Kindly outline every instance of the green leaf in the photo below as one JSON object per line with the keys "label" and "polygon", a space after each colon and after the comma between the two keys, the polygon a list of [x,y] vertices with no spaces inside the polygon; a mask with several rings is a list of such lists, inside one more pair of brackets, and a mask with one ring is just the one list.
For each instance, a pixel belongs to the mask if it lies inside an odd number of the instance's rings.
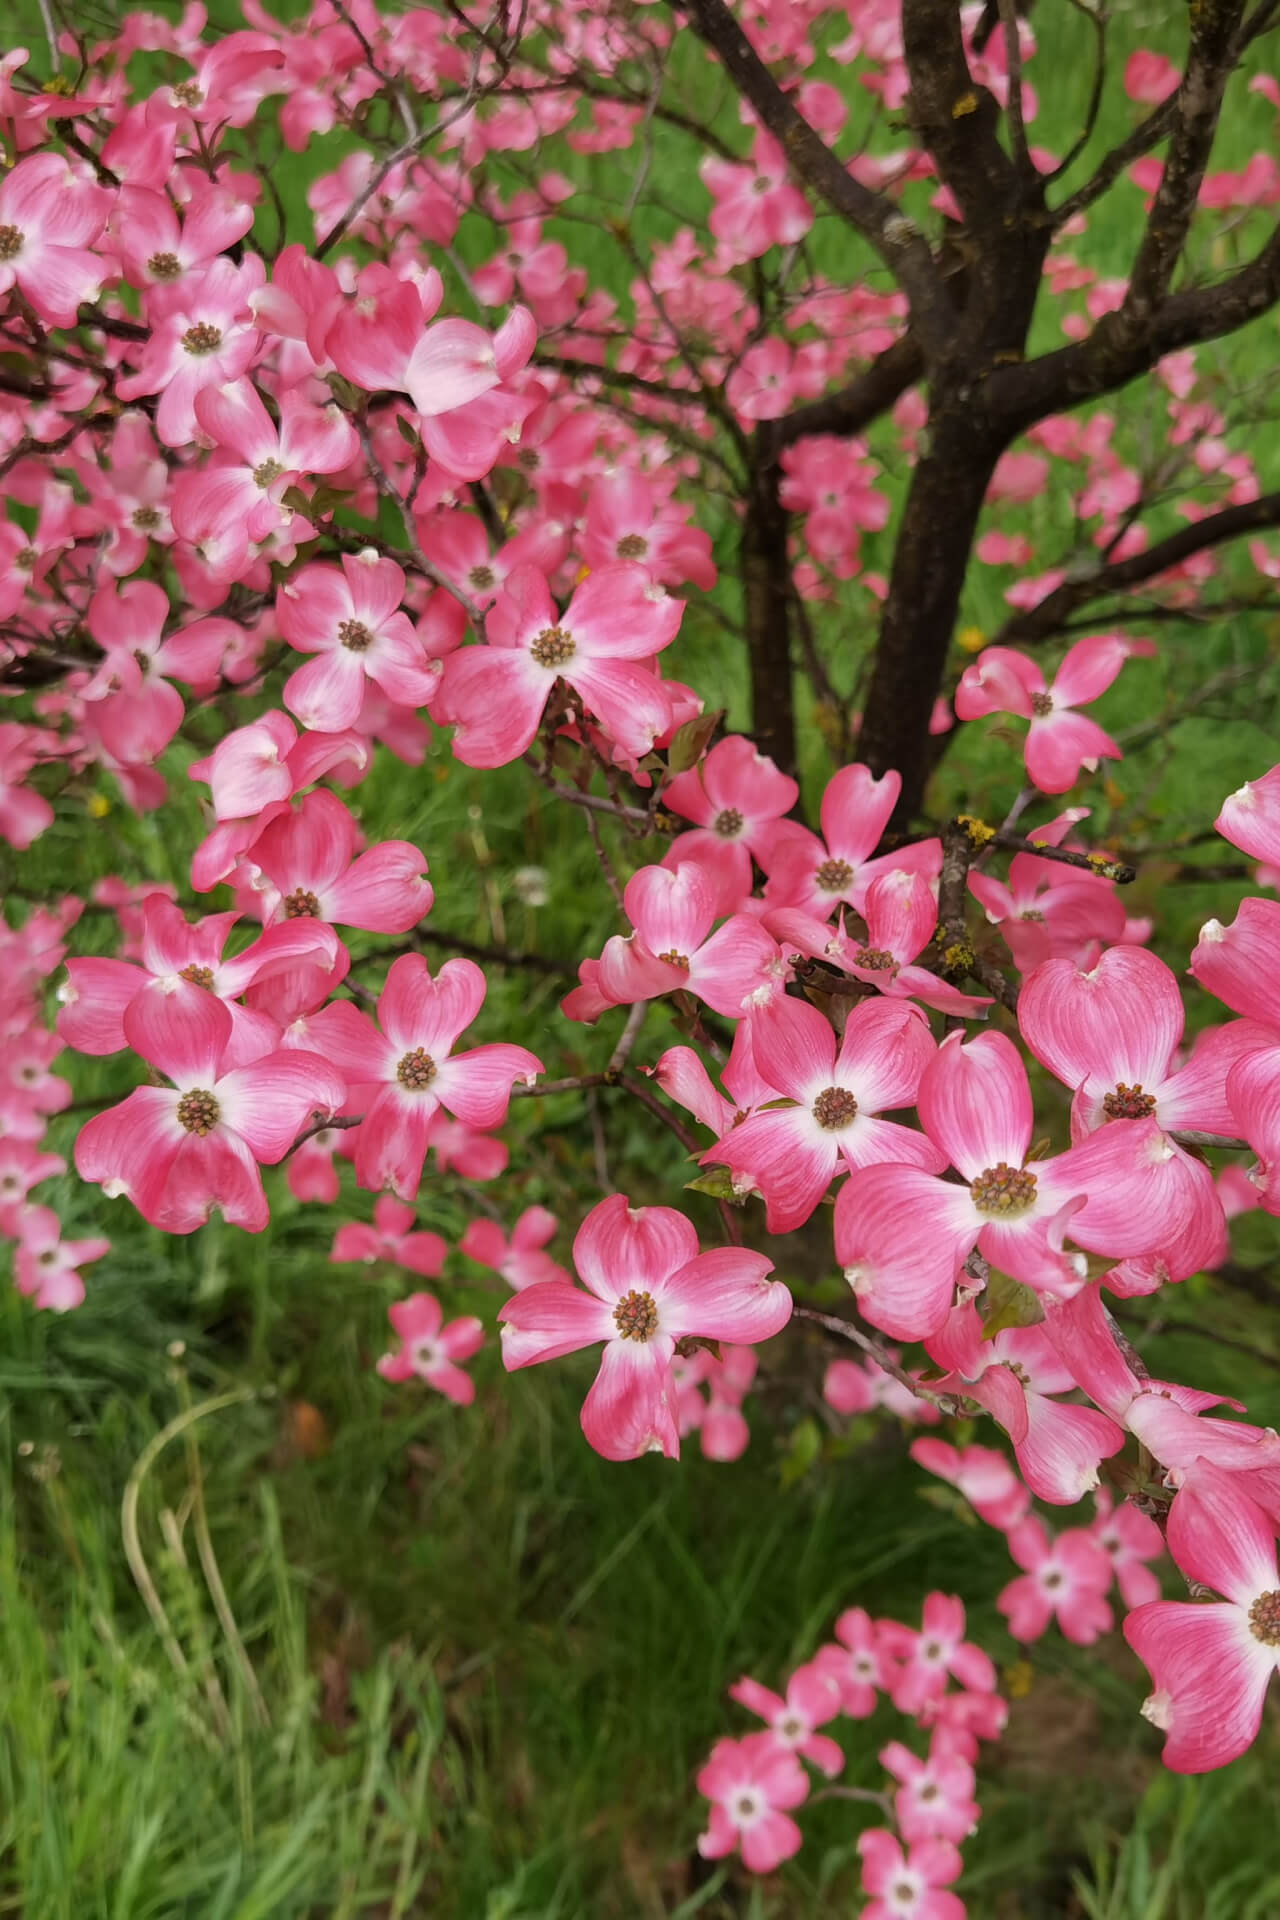
{"label": "green leaf", "polygon": [[667,752],[667,763],[670,773],[678,774],[696,766],[725,716],[725,708],[700,715],[684,723],[673,736]]}
{"label": "green leaf", "polygon": [[822,1433],[815,1418],[807,1417],[792,1430],[780,1469],[781,1482],[784,1488],[797,1484],[811,1469],[819,1457],[822,1446]]}
{"label": "green leaf", "polygon": [[983,1339],[988,1341],[1005,1329],[1033,1326],[1042,1323],[1045,1317],[1040,1299],[1031,1288],[1003,1274],[992,1271],[983,1298],[985,1303]]}
{"label": "green leaf", "polygon": [[686,1189],[709,1195],[713,1198],[739,1206],[745,1204],[745,1197],[734,1190],[731,1171],[725,1167],[713,1167],[697,1178],[686,1183]]}

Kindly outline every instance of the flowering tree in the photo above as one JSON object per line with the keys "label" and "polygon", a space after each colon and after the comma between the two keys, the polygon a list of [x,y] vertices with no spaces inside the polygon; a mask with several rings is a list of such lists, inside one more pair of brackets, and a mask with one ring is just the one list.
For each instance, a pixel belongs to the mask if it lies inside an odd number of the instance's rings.
{"label": "flowering tree", "polygon": [[[1061,151],[1035,145],[1034,35],[1012,1],[814,0],[414,8],[323,0],[286,28],[255,2],[222,34],[136,12],[100,42],[52,13],[47,57],[14,51],[0,69],[1,641],[12,717],[0,724],[0,822],[17,909],[6,923],[0,1221],[35,1307],[73,1308],[107,1238],[69,1239],[34,1190],[65,1167],[42,1139],[77,1090],[50,1069],[61,1047],[119,1062],[74,1145],[78,1176],[168,1235],[224,1219],[261,1233],[282,1178],[300,1202],[342,1205],[344,1158],[375,1217],[338,1224],[332,1256],[438,1277],[448,1250],[413,1211],[445,1170],[478,1182],[504,1170],[509,1102],[555,1095],[592,1103],[605,1199],[580,1211],[567,1270],[546,1210],[475,1220],[460,1249],[511,1287],[498,1318],[507,1369],[600,1349],[581,1424],[605,1457],[741,1454],[758,1360],[794,1318],[835,1343],[823,1390],[834,1417],[882,1408],[922,1426],[983,1412],[993,1445],[920,1437],[912,1453],[1006,1535],[1018,1569],[999,1601],[1020,1640],[1057,1625],[1081,1645],[1110,1628],[1115,1580],[1174,1769],[1221,1766],[1253,1740],[1280,1645],[1280,1442],[1193,1387],[1154,1381],[1109,1308],[1224,1263],[1230,1217],[1280,1207],[1280,906],[1260,894],[1202,929],[1185,984],[1123,901],[1136,870],[1120,790],[1101,784],[1103,845],[1073,795],[1122,747],[1088,711],[1121,675],[1191,674],[1193,706],[1270,690],[1250,623],[1275,610],[1280,492],[1267,492],[1247,329],[1280,300],[1280,171],[1262,155],[1239,174],[1210,170],[1224,110],[1278,111],[1274,0],[1205,0],[1160,50],[1119,48],[1104,12],[1077,0],[1072,47],[1094,64],[1082,123]],[[891,1742],[883,1824],[861,1836],[869,1914],[944,1920],[976,1810],[972,1761],[1005,1712],[956,1598],[931,1595],[919,1630],[851,1611],[780,1696],[749,1679],[732,1690],[766,1730],[719,1743],[698,1780],[713,1806],[702,1850],[766,1871],[801,1844],[792,1811],[843,1759],[825,1725],[887,1696],[930,1736],[927,1758]],[[446,758],[550,798],[593,842],[603,929],[537,1052],[485,1021],[486,973],[556,975],[557,956],[455,938],[437,923],[429,845],[361,830],[364,796],[382,795],[399,821]],[[40,858],[62,823],[121,803],[182,849],[181,888],[138,866],[66,892]],[[393,1307],[387,1382],[421,1380],[465,1408],[485,1325],[419,1288]],[[1248,861],[1192,874],[1269,886],[1280,863],[1280,767],[1202,811]],[[704,1168],[637,1205],[611,1188],[608,1122],[629,1107]],[[849,1283],[839,1314],[773,1276],[803,1244]],[[697,682],[729,655],[750,689],[746,731],[727,730]],[[1244,658],[1210,674],[1180,644],[1234,619]],[[1198,1596],[1165,1602],[1149,1565],[1166,1547]],[[1054,1533],[1030,1503],[1070,1509],[1097,1489],[1083,1522]],[[1130,130],[1099,153],[1103,106]],[[1089,257],[1106,208],[1108,267]]]}

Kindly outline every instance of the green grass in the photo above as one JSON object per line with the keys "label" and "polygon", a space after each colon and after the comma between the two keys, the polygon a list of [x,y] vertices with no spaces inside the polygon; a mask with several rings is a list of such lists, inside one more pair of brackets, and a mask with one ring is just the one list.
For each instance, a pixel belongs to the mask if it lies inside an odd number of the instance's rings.
{"label": "green grass", "polygon": [[[115,1242],[75,1316],[37,1315],[12,1293],[0,1301],[0,1912],[34,1920],[417,1920],[808,1920],[856,1908],[858,1816],[834,1801],[807,1809],[805,1851],[768,1883],[698,1862],[695,1770],[713,1738],[748,1724],[723,1691],[745,1669],[773,1682],[820,1643],[846,1604],[913,1618],[931,1586],[957,1591],[1016,1695],[1010,1732],[979,1772],[984,1823],[966,1852],[965,1894],[980,1920],[1262,1920],[1280,1912],[1280,1837],[1270,1813],[1280,1740],[1273,1722],[1250,1757],[1207,1781],[1175,1782],[1158,1770],[1158,1736],[1137,1715],[1144,1675],[1117,1637],[1086,1653],[1050,1634],[1023,1656],[992,1604],[1010,1568],[1001,1540],[931,1494],[897,1430],[830,1431],[815,1398],[826,1351],[803,1330],[778,1343],[742,1462],[609,1465],[588,1451],[576,1425],[588,1360],[504,1377],[492,1339],[476,1364],[478,1404],[464,1413],[373,1373],[403,1276],[327,1264],[333,1228],[371,1206],[346,1175],[337,1209],[300,1208],[273,1177],[271,1232],[257,1240],[215,1224],[190,1241],[164,1237],[67,1177],[48,1190],[70,1233],[107,1230]],[[371,838],[399,834],[427,849],[439,902],[430,925],[465,938],[533,946],[571,968],[614,930],[612,907],[582,822],[514,772],[476,776],[436,745],[419,774],[385,756],[353,798]],[[1087,787],[1099,835],[1166,842],[1205,828],[1225,792],[1276,760],[1274,636],[1253,618],[1171,640],[1158,663],[1135,663],[1105,703],[1105,723],[1148,736],[1110,781]],[[108,871],[184,882],[200,811],[182,764],[211,744],[227,715],[203,712],[174,754],[171,807],[137,822],[104,784],[110,811],[87,832],[88,783],[67,790],[55,826],[22,862],[0,850],[5,889],[87,888]],[[1274,1305],[1204,1276],[1126,1314],[1155,1371],[1248,1399],[1252,1418],[1280,1425],[1280,1346]],[[426,1182],[419,1216],[454,1242],[480,1206],[553,1205],[569,1231],[599,1192],[592,1114],[575,1096],[513,1107],[510,1173],[481,1197],[454,1178]],[[569,1028],[555,1010],[560,987],[495,970],[477,1038],[520,1037],[558,1074],[604,1064],[617,1031]],[[1067,6],[1041,0],[1033,78],[1045,99],[1036,139],[1065,148],[1088,94],[1087,25]],[[601,1093],[611,1182],[641,1200],[677,1202],[689,1173],[679,1147],[615,1092]],[[601,238],[626,157],[583,159],[557,146],[555,160],[599,197],[558,235],[623,300],[632,270]],[[937,806],[1008,804],[1019,770],[998,727],[982,726],[943,764]],[[693,604],[671,665],[745,725],[744,678],[736,643]],[[1134,911],[1158,911],[1175,966],[1210,911],[1227,918],[1241,889],[1170,887],[1151,861],[1132,892]],[[649,240],[706,211],[680,135],[658,128],[654,174],[669,205],[637,226]],[[1132,46],[1179,43],[1163,8],[1117,8],[1113,95],[1087,162],[1130,124],[1117,75]],[[855,583],[818,623],[838,684],[851,691],[870,636],[870,600]],[[1141,210],[1126,184],[1094,215],[1080,252],[1106,274],[1123,270]],[[772,1248],[785,1276],[818,1300],[832,1287],[826,1220]],[[1239,82],[1214,165],[1239,166],[1271,134],[1271,112]],[[277,170],[293,238],[310,234],[304,188],[346,151],[339,133]],[[1258,379],[1275,354],[1273,322],[1210,354],[1221,381]],[[876,1749],[901,1729],[890,1714],[842,1727],[852,1783],[877,1784]],[[1058,494],[1000,522],[1027,530],[1049,559],[1070,546],[1071,512]],[[455,1254],[442,1290],[448,1307],[493,1317],[501,1292]],[[697,49],[679,48],[677,80],[691,102],[736,136],[736,109],[712,97]],[[1153,418],[1149,388],[1114,399],[1117,447],[1132,458]],[[698,503],[728,575],[717,602],[732,615],[733,518],[711,495]],[[991,633],[1003,615],[1002,578],[976,569],[964,618]],[[73,1062],[85,1101],[130,1083],[123,1061]],[[845,235],[821,220],[814,257],[847,275]],[[829,767],[811,712],[802,742],[809,793]],[[550,876],[546,907],[523,906],[515,875],[535,863]],[[1268,1222],[1240,1223],[1239,1257],[1269,1260]],[[652,1061],[676,1033],[655,1009],[636,1057]],[[1204,710],[1185,711],[1211,674],[1243,676]],[[1251,438],[1265,484],[1280,462],[1266,427]],[[604,831],[623,873],[653,853]],[[90,915],[71,936],[75,952],[95,951],[105,922]],[[893,530],[866,539],[866,565],[885,567]],[[711,1201],[686,1196],[703,1235],[716,1231]],[[483,258],[485,235],[464,224],[459,254]],[[55,1121],[50,1144],[68,1151],[77,1120]]]}

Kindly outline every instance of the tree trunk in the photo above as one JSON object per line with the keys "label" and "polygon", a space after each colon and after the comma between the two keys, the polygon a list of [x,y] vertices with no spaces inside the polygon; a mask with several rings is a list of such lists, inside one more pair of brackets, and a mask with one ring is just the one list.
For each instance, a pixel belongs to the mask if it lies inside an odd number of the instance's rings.
{"label": "tree trunk", "polygon": [[742,534],[741,555],[745,621],[750,663],[752,731],[757,747],[789,775],[796,771],[795,719],[791,651],[791,576],[788,543],[789,516],[778,498],[779,470],[771,438],[762,430],[759,434]]}
{"label": "tree trunk", "polygon": [[929,720],[941,685],[971,550],[986,493],[1004,442],[975,417],[972,401],[934,395],[930,411],[928,447],[913,471],[895,547],[891,577],[858,742],[858,757],[878,775],[895,768],[902,775],[902,790],[892,824],[902,829],[920,812],[931,762]]}

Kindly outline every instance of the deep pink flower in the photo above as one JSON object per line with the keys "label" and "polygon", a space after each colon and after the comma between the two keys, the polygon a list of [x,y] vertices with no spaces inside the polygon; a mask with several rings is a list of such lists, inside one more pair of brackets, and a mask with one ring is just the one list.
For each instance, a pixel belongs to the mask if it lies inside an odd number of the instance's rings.
{"label": "deep pink flower", "polygon": [[1068,790],[1077,780],[1082,766],[1093,772],[1101,758],[1122,758],[1118,745],[1095,723],[1073,710],[1080,705],[1095,700],[1110,686],[1128,657],[1155,655],[1154,643],[1114,634],[1088,636],[1069,649],[1050,687],[1037,663],[1015,648],[988,647],[962,675],[955,697],[956,716],[966,721],[996,712],[1014,713],[1032,721],[1025,745],[1026,773],[1041,791],[1057,794]]}
{"label": "deep pink flower", "polygon": [[1104,1597],[1111,1583],[1111,1562],[1090,1531],[1082,1528],[1069,1529],[1051,1539],[1039,1518],[1031,1514],[1010,1530],[1008,1537],[1011,1557],[1027,1571],[1006,1585],[997,1598],[997,1606],[1007,1619],[1012,1636],[1025,1642],[1041,1637],[1055,1616],[1064,1635],[1078,1645],[1090,1645],[1112,1626],[1112,1612]]}
{"label": "deep pink flower", "polygon": [[458,1363],[471,1357],[484,1342],[483,1323],[474,1316],[463,1316],[444,1325],[441,1303],[430,1293],[418,1292],[388,1308],[388,1316],[402,1343],[398,1351],[383,1356],[378,1363],[378,1371],[384,1379],[400,1382],[416,1376],[457,1405],[471,1405],[475,1395],[474,1382]]}
{"label": "deep pink flower", "polygon": [[929,1839],[912,1844],[905,1853],[899,1840],[885,1828],[865,1829],[858,1839],[864,1889],[873,1896],[862,1909],[861,1920],[965,1920],[966,1907],[959,1897],[947,1890],[963,1869],[960,1851],[947,1840]]}
{"label": "deep pink flower", "polygon": [[154,427],[161,444],[173,448],[187,446],[199,430],[193,402],[201,388],[233,382],[246,373],[257,357],[264,340],[254,323],[250,299],[262,286],[264,269],[259,256],[249,253],[238,267],[227,255],[218,255],[203,272],[187,276],[170,286],[153,285],[148,295],[148,316],[152,329],[135,371],[117,379],[116,392],[123,401],[159,393]]}
{"label": "deep pink flower", "polygon": [[16,287],[47,326],[72,327],[81,305],[95,300],[108,273],[104,262],[91,248],[101,234],[111,203],[111,195],[92,181],[66,157],[47,151],[22,159],[0,182],[0,231],[6,238],[0,265],[0,297]]}
{"label": "deep pink flower", "polygon": [[[717,902],[714,887],[700,861],[684,861],[674,870],[659,865],[642,868],[627,882],[622,902],[635,931],[632,936],[612,936],[598,961],[595,984],[604,1004],[628,1004],[678,991],[690,991],[727,1018],[738,1018],[747,1006],[782,990],[783,968],[778,945],[753,916],[734,914],[713,933]],[[569,1017],[592,1018],[571,995],[574,1010]]]}
{"label": "deep pink flower", "polygon": [[1142,1712],[1167,1734],[1162,1757],[1166,1766],[1181,1773],[1197,1773],[1226,1765],[1248,1749],[1259,1732],[1268,1685],[1280,1661],[1280,1585],[1273,1523],[1230,1474],[1203,1460],[1192,1468],[1170,1507],[1167,1531],[1169,1551],[1187,1578],[1224,1596],[1219,1603],[1154,1602],[1137,1607],[1124,1621],[1124,1636],[1150,1671],[1154,1685]]}
{"label": "deep pink flower", "polygon": [[936,1424],[941,1418],[939,1407],[914,1392],[870,1358],[861,1363],[838,1358],[829,1363],[823,1378],[823,1398],[838,1414],[853,1415],[883,1407],[905,1423]]}
{"label": "deep pink flower", "polygon": [[1032,1103],[1025,1068],[1011,1040],[989,1031],[964,1043],[957,1033],[946,1038],[921,1079],[917,1105],[925,1131],[963,1176],[966,1186],[955,1186],[921,1169],[904,1165],[862,1169],[851,1176],[837,1195],[835,1226],[837,1256],[867,1318],[896,1338],[922,1338],[938,1330],[950,1310],[956,1278],[974,1245],[999,1269],[1051,1295],[1071,1294],[1081,1284],[1081,1271],[1061,1251],[1067,1232],[1080,1246],[1119,1258],[1155,1253],[1158,1239],[1185,1230],[1186,1210],[1178,1184],[1168,1173],[1172,1146],[1152,1120],[1117,1122],[1057,1158],[1027,1162],[1033,1131]]}
{"label": "deep pink flower", "polygon": [[[1033,853],[1017,853],[1010,864],[1007,884],[987,873],[970,871],[969,888],[982,907],[989,923],[998,925],[1020,971],[1028,972],[1047,958],[1064,956],[1086,966],[1096,959],[1102,945],[1122,939],[1126,924],[1124,906],[1113,883],[1097,876],[1064,868]],[[1070,808],[1049,824],[1035,829],[1030,838],[1055,846],[1066,840],[1073,826],[1088,815],[1088,808]]]}
{"label": "deep pink flower", "polygon": [[796,1756],[767,1733],[757,1733],[736,1741],[727,1738],[717,1741],[708,1760],[697,1776],[697,1790],[712,1802],[708,1828],[697,1840],[698,1852],[705,1858],[720,1859],[740,1847],[744,1865],[752,1872],[767,1873],[797,1852],[802,1844],[802,1832],[786,1811],[801,1804],[809,1792],[808,1777]]}
{"label": "deep pink flower", "polygon": [[15,1233],[14,1222],[31,1189],[44,1180],[66,1171],[66,1163],[61,1155],[43,1152],[27,1140],[0,1136],[0,1235],[11,1236]]}
{"label": "deep pink flower", "polygon": [[39,730],[13,721],[0,721],[0,838],[22,852],[54,822],[54,810],[45,797],[26,785],[27,777],[41,757]]}
{"label": "deep pink flower", "polygon": [[346,1084],[327,1061],[300,1049],[272,1052],[242,1067],[225,1071],[232,1033],[232,1017],[224,1004],[201,987],[177,980],[157,984],[134,998],[122,1016],[128,1044],[173,1083],[171,1087],[140,1086],[122,1103],[88,1121],[76,1142],[75,1163],[82,1178],[129,1197],[150,1223],[177,1234],[195,1231],[218,1205],[229,1222],[257,1233],[268,1224],[268,1207],[257,1165],[278,1163],[311,1118],[331,1115],[343,1102]]}
{"label": "deep pink flower", "polygon": [[657,583],[674,587],[687,579],[707,592],[716,585],[717,572],[711,557],[711,537],[701,528],[686,524],[691,510],[666,501],[655,478],[627,470],[607,474],[594,482],[587,497],[587,516],[582,538],[583,559],[589,567],[598,568],[619,560],[639,561]]}
{"label": "deep pink flower", "polygon": [[272,924],[286,919],[317,918],[335,924],[388,933],[407,933],[431,908],[435,893],[425,877],[427,860],[414,845],[396,840],[380,842],[353,860],[357,828],[349,810],[332,794],[321,789],[305,796],[300,807],[274,818],[253,845],[249,860],[269,884],[263,919]]}
{"label": "deep pink flower", "polygon": [[1271,866],[1280,866],[1280,764],[1254,781],[1247,782],[1225,800],[1214,824],[1221,835],[1250,856]]}
{"label": "deep pink flower", "polygon": [[729,1696],[765,1721],[778,1745],[798,1753],[832,1779],[844,1766],[844,1753],[833,1739],[815,1731],[841,1713],[841,1696],[837,1682],[816,1660],[797,1668],[788,1681],[785,1698],[748,1676],[729,1686]]}
{"label": "deep pink flower", "polygon": [[425,705],[435,692],[440,676],[440,662],[428,659],[409,616],[400,610],[405,591],[405,574],[397,564],[368,547],[355,556],[342,555],[341,569],[325,564],[306,566],[280,589],[275,606],[282,636],[297,650],[317,656],[288,677],[283,694],[285,705],[312,731],[337,732],[356,723],[369,679],[375,681],[394,702],[412,708]]}
{"label": "deep pink flower", "polygon": [[681,835],[673,844],[673,854],[681,848],[691,856],[704,854],[708,862],[721,870],[722,898],[734,897],[735,902],[751,892],[752,853],[759,857],[773,836],[777,824],[794,806],[800,793],[796,782],[777,768],[746,736],[732,735],[717,744],[698,767],[677,775],[663,791],[663,805],[670,811],[696,823],[694,831]]}
{"label": "deep pink flower", "polygon": [[516,759],[531,745],[556,680],[564,680],[622,748],[643,755],[670,723],[670,701],[663,684],[646,664],[675,638],[684,604],[668,597],[639,564],[625,562],[596,570],[578,587],[563,614],[555,607],[546,579],[532,566],[514,567],[488,615],[486,645],[464,648],[448,657],[432,713],[439,722],[456,726],[454,753],[470,766],[497,767]]}
{"label": "deep pink flower", "polygon": [[492,1128],[504,1122],[513,1083],[529,1084],[543,1070],[541,1062],[524,1048],[508,1044],[484,1045],[453,1054],[458,1035],[474,1021],[485,999],[486,983],[480,968],[467,959],[447,960],[433,979],[423,957],[410,953],[394,960],[377,1004],[379,1027],[349,1001],[333,1001],[309,1021],[309,1036],[339,1067],[348,1080],[348,1111],[364,1114],[356,1139],[355,1166],[358,1184],[376,1191],[386,1187],[407,1202],[416,1199],[433,1118],[441,1107],[475,1127]]}
{"label": "deep pink flower", "polygon": [[582,1427],[591,1445],[608,1459],[630,1459],[653,1447],[676,1459],[680,1451],[671,1363],[677,1340],[696,1337],[753,1345],[777,1332],[791,1316],[791,1296],[784,1285],[767,1279],[773,1263],[760,1253],[730,1247],[699,1254],[695,1229],[683,1215],[664,1207],[632,1209],[624,1196],[613,1195],[590,1211],[574,1241],[574,1263],[588,1290],[554,1281],[537,1283],[516,1293],[501,1309],[504,1364],[509,1371],[606,1342],[599,1372],[582,1410]]}
{"label": "deep pink flower", "polygon": [[1147,1563],[1162,1557],[1165,1547],[1163,1535],[1154,1520],[1127,1499],[1116,1503],[1109,1489],[1100,1488],[1095,1491],[1096,1516],[1090,1530],[1110,1559],[1117,1584],[1126,1607],[1131,1609],[1159,1598],[1161,1584]]}
{"label": "deep pink flower", "polygon": [[784,149],[772,135],[760,128],[754,138],[751,163],[737,163],[709,154],[700,164],[700,174],[715,201],[707,223],[711,232],[721,243],[727,260],[743,261],[762,255],[773,245],[787,245],[803,237],[812,226],[813,213],[802,191],[790,182]]}
{"label": "deep pink flower", "polygon": [[375,1204],[373,1225],[356,1222],[347,1223],[338,1228],[330,1256],[331,1262],[372,1264],[381,1260],[433,1279],[440,1274],[448,1251],[446,1243],[440,1235],[429,1230],[413,1231],[415,1216],[413,1209],[390,1195],[382,1195]]}
{"label": "deep pink flower", "polygon": [[914,998],[941,1012],[975,1018],[992,1004],[989,996],[969,996],[927,969],[913,964],[937,932],[937,898],[933,887],[923,874],[897,867],[873,880],[867,889],[862,911],[866,930],[865,940],[851,939],[844,929],[825,949],[845,971],[891,998]]}
{"label": "deep pink flower", "polygon": [[545,1249],[557,1229],[557,1218],[545,1208],[533,1206],[523,1212],[513,1228],[509,1241],[496,1221],[476,1220],[467,1227],[459,1244],[459,1250],[478,1263],[500,1274],[512,1289],[518,1291],[533,1284],[548,1281],[571,1283],[571,1277]]}
{"label": "deep pink flower", "polygon": [[941,868],[941,846],[936,839],[915,842],[891,854],[872,857],[895,806],[902,782],[895,771],[876,779],[864,765],[854,763],[839,770],[828,783],[821,806],[822,839],[794,821],[779,824],[768,845],[756,851],[770,877],[764,895],[772,906],[797,908],[820,920],[828,920],[842,901],[861,912],[868,887],[878,875],[891,869],[907,869],[934,879]]}
{"label": "deep pink flower", "polygon": [[768,1232],[789,1232],[809,1218],[839,1170],[896,1162],[940,1173],[946,1158],[925,1135],[879,1117],[882,1112],[913,1106],[922,1075],[936,1049],[924,1018],[915,1008],[882,1000],[861,1001],[849,1014],[837,1055],[837,1038],[828,1020],[807,1002],[780,996],[771,1006],[751,1015],[751,1048],[759,1072],[793,1105],[769,1104],[731,1128],[702,1161],[729,1166],[739,1191],[760,1191],[766,1199]]}

